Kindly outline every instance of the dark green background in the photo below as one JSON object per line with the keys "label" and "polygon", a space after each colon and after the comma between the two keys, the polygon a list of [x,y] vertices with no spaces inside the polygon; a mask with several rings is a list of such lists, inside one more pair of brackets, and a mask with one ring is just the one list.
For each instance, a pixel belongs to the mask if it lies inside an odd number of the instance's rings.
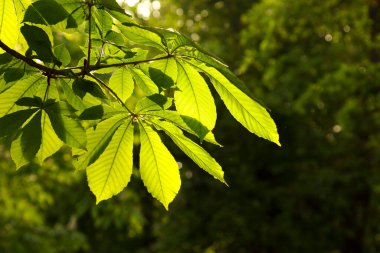
{"label": "dark green background", "polygon": [[41,252],[47,253],[70,252],[129,252],[276,253],[341,253],[380,252],[380,4],[380,0],[299,0],[295,1],[275,0],[248,1],[184,0],[162,0],[160,16],[141,21],[150,25],[176,28],[196,39],[208,50],[226,61],[246,84],[255,96],[268,107],[279,128],[282,148],[251,135],[230,116],[219,100],[216,137],[225,147],[221,149],[210,145],[205,146],[224,168],[229,189],[203,172],[173,146],[168,147],[183,166],[181,170],[182,184],[181,190],[168,212],[146,192],[140,179],[134,176],[129,187],[121,194],[96,206],[94,197],[90,193],[83,172],[74,173],[68,150],[63,150],[41,168],[34,164],[16,173],[10,160],[6,140],[1,147],[0,176],[0,252],[8,253]]}

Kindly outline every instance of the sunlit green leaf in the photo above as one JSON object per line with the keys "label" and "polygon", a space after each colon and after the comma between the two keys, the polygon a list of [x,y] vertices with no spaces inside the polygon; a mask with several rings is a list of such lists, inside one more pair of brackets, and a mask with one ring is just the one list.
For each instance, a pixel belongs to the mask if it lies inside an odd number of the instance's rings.
{"label": "sunlit green leaf", "polygon": [[132,95],[134,88],[134,84],[133,77],[129,69],[127,68],[122,67],[114,72],[111,77],[109,83],[109,87],[115,91],[122,101],[126,101],[126,99]]}
{"label": "sunlit green leaf", "polygon": [[69,117],[64,114],[66,108],[62,107],[60,103],[54,103],[53,105],[46,107],[46,111],[49,116],[52,126],[54,130],[57,135],[62,141],[70,146],[83,149],[86,149],[86,133],[84,129],[78,120]]}
{"label": "sunlit green leaf", "polygon": [[18,81],[11,87],[2,93],[0,95],[0,117],[12,112],[17,108],[16,102],[23,97],[32,97],[37,91],[41,83],[47,79],[43,76],[37,74],[35,75],[28,76]]}
{"label": "sunlit green leaf", "polygon": [[[68,86],[70,85],[63,79],[60,79],[59,82],[60,86],[61,86],[67,101],[71,106],[78,110],[82,110],[86,108],[86,107],[81,98],[75,94],[72,88],[72,86]],[[72,81],[69,82],[72,84]]]}
{"label": "sunlit green leaf", "polygon": [[165,131],[165,132],[181,150],[195,162],[199,167],[203,169],[215,178],[219,180],[224,183],[226,183],[224,179],[224,173],[221,167],[210,154],[206,151],[200,146],[184,135],[181,130],[172,124],[167,122],[161,121],[153,121],[153,124],[157,126],[161,129]]}
{"label": "sunlit green leaf", "polygon": [[158,86],[162,89],[167,89],[176,85],[177,79],[177,66],[176,62],[173,58],[169,58],[163,60],[155,61],[149,65],[149,75],[151,78],[156,84]]}
{"label": "sunlit green leaf", "polygon": [[157,85],[141,70],[139,69],[131,69],[131,72],[135,81],[137,86],[148,96],[159,92]]}
{"label": "sunlit green leaf", "polygon": [[41,130],[42,128],[41,144],[40,148],[37,154],[36,155],[37,158],[39,163],[42,164],[45,159],[51,156],[57,152],[62,146],[63,144],[56,134],[53,128],[47,113],[44,111],[42,112],[41,121]]}
{"label": "sunlit green leaf", "polygon": [[193,63],[196,66],[210,77],[212,83],[228,109],[235,118],[238,121],[251,132],[254,133],[260,137],[264,138],[273,142],[280,146],[279,137],[276,126],[266,109],[261,106],[260,104],[253,100],[235,86],[223,75],[219,71],[212,67],[209,67],[203,64]]}
{"label": "sunlit green leaf", "polygon": [[111,30],[113,22],[112,23],[112,18],[105,10],[101,9],[94,9],[94,15],[96,24],[99,32],[102,38],[107,34],[107,32]]}
{"label": "sunlit green leaf", "polygon": [[172,99],[159,94],[153,94],[155,95],[148,96],[143,98],[138,101],[134,110],[134,112],[139,114],[142,113],[149,111],[159,110],[163,110],[167,109],[171,106],[173,102]]}
{"label": "sunlit green leaf", "polygon": [[141,44],[146,46],[150,46],[165,52],[166,51],[166,47],[163,43],[162,39],[158,34],[148,30],[138,25],[130,23],[125,23],[121,26],[119,26],[119,28],[124,36],[130,40],[136,43]]}
{"label": "sunlit green leaf", "polygon": [[34,159],[39,149],[40,149],[42,133],[41,126],[41,117],[42,111],[38,111],[33,117],[23,128],[21,133],[17,139],[12,142],[11,148],[11,152],[12,160],[15,162],[17,170],[18,169],[30,162]]}
{"label": "sunlit green leaf", "polygon": [[60,44],[54,48],[54,54],[57,58],[61,62],[63,66],[66,66],[70,64],[71,60],[70,52],[68,50],[65,45],[66,44]]}
{"label": "sunlit green leaf", "polygon": [[91,190],[95,195],[97,199],[97,203],[121,192],[127,185],[131,177],[133,165],[133,158],[132,156],[134,132],[133,131],[134,127],[130,119],[117,129],[110,142],[107,147],[97,160],[86,169],[89,186]]}
{"label": "sunlit green leaf", "polygon": [[[186,118],[189,119],[185,122],[184,118],[177,111],[165,110],[156,110],[154,111],[148,111],[143,113],[143,115],[146,115],[152,117],[156,117],[159,119],[163,119],[174,124],[178,127],[185,131],[194,135],[205,141],[221,146],[215,139],[215,138],[212,132],[210,131],[204,126],[199,122],[198,122],[194,119]],[[202,130],[199,132],[195,132],[200,129]]]}
{"label": "sunlit green leaf", "polygon": [[120,114],[105,120],[97,124],[96,128],[91,128],[87,130],[87,152],[83,156],[79,157],[77,162],[75,162],[75,166],[78,170],[82,170],[96,161],[106,148],[115,132],[119,127],[127,118],[127,114]]}
{"label": "sunlit green leaf", "polygon": [[59,4],[53,0],[40,0],[35,2],[30,5],[26,11],[23,23],[24,22],[30,22],[35,24],[52,25],[64,20],[68,17],[69,13]]}
{"label": "sunlit green leaf", "polygon": [[181,183],[178,165],[171,154],[163,144],[158,134],[149,126],[143,123],[139,124],[141,145],[140,154],[140,174],[145,186],[151,194],[163,204],[166,209],[178,193]]}
{"label": "sunlit green leaf", "polygon": [[[0,0],[0,40],[4,43],[11,48],[14,48],[17,43],[18,39],[19,29],[19,25],[16,11],[15,6],[13,1],[7,0]],[[0,51],[0,53],[2,52],[4,51]]]}
{"label": "sunlit green leaf", "polygon": [[4,116],[5,117],[0,118],[0,138],[3,137],[17,133],[17,132],[21,127],[38,109],[30,109],[26,110],[23,110],[12,113]]}
{"label": "sunlit green leaf", "polygon": [[[206,127],[206,129],[211,130],[214,128],[216,121],[216,110],[215,103],[207,84],[204,79],[197,70],[185,63],[181,62],[177,62],[178,70],[178,75],[177,84],[179,91],[175,91],[175,105],[177,110],[182,116],[188,116],[183,119],[189,124],[194,124],[190,119],[194,119]],[[194,130],[198,133],[207,134],[208,131],[203,132],[200,125],[199,128]]]}

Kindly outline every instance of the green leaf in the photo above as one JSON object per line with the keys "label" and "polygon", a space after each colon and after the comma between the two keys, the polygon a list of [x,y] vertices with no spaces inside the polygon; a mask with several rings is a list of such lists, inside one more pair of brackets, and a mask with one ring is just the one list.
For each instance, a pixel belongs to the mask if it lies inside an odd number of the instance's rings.
{"label": "green leaf", "polygon": [[30,69],[25,67],[25,64],[20,60],[15,58],[11,55],[9,53],[5,53],[0,55],[0,75],[3,75],[3,78],[6,83],[10,83],[11,82],[16,81],[22,78],[26,72],[30,72]]}
{"label": "green leaf", "polygon": [[103,119],[103,120],[114,116],[121,113],[128,113],[128,112],[125,108],[120,106],[116,108],[102,104],[94,106],[93,106],[86,109],[79,115],[79,119],[84,120],[94,120]]}
{"label": "green leaf", "polygon": [[200,50],[204,51],[193,41],[185,35],[179,32],[172,29],[155,28],[149,27],[149,30],[158,34],[163,38],[168,48],[170,53],[173,53],[178,49],[182,47],[186,47],[189,51]]}
{"label": "green leaf", "polygon": [[119,33],[116,32],[112,30],[108,30],[106,35],[105,40],[109,42],[111,42],[117,45],[122,45],[124,44],[124,40],[123,36]]}
{"label": "green leaf", "polygon": [[122,23],[136,23],[136,22],[132,17],[132,16],[128,14],[124,11],[122,12],[110,10],[108,8],[107,12],[112,15],[111,16],[117,20]]}
{"label": "green leaf", "polygon": [[[18,39],[19,29],[19,25],[17,16],[15,6],[13,1],[5,0],[0,0],[0,40],[4,43],[11,48],[13,48],[16,46]],[[1,52],[3,51],[0,48]]]}
{"label": "green leaf", "polygon": [[98,31],[101,37],[104,38],[104,37],[107,33],[109,31],[112,29],[112,23],[113,25],[112,18],[109,13],[102,9],[94,9],[93,15],[94,15],[96,26],[97,24]]}
{"label": "green leaf", "polygon": [[124,36],[128,39],[138,44],[143,44],[141,45],[153,47],[162,51],[167,52],[166,47],[163,43],[162,38],[158,34],[148,30],[136,24],[130,23],[123,23],[123,25],[119,26],[118,27]]}
{"label": "green leaf", "polygon": [[107,8],[107,9],[119,12],[125,14],[125,10],[119,6],[117,2],[114,0],[97,0],[97,2]]}
{"label": "green leaf", "polygon": [[43,103],[42,99],[40,97],[34,96],[33,98],[29,97],[23,97],[16,101],[16,104],[20,106],[33,107],[41,107]]}
{"label": "green leaf", "polygon": [[[178,70],[178,74],[177,85],[180,90],[175,92],[175,105],[177,110],[181,115],[189,117],[196,120],[206,127],[206,129],[211,130],[215,127],[216,119],[217,116],[216,111],[215,103],[207,84],[204,79],[197,70],[185,63],[177,62]],[[203,130],[199,124],[198,129],[193,129],[198,133],[207,134],[208,131],[202,132]],[[187,118],[185,118],[189,124],[194,124]]]}
{"label": "green leaf", "polygon": [[89,80],[78,78],[73,82],[72,87],[73,90],[76,95],[83,99],[86,94],[88,93],[92,95],[94,97],[103,99],[107,97],[105,95],[104,93],[97,83],[94,82]]}
{"label": "green leaf", "polygon": [[66,27],[67,29],[72,28],[76,28],[85,21],[84,15],[84,11],[83,7],[84,1],[82,0],[54,0],[57,2],[66,10],[69,14],[67,18]]}
{"label": "green leaf", "polygon": [[71,60],[70,52],[68,50],[65,45],[66,44],[60,44],[54,48],[54,54],[57,58],[61,62],[63,66],[66,66],[70,64]]}
{"label": "green leaf", "polygon": [[176,61],[172,58],[168,58],[163,60],[155,61],[149,65],[149,75],[151,78],[156,84],[161,89],[167,89],[172,87],[176,85],[177,77],[177,65]]}
{"label": "green leaf", "polygon": [[180,188],[181,182],[178,165],[173,157],[161,141],[159,135],[149,126],[143,123],[139,123],[141,147],[140,152],[140,171],[141,177],[149,193],[163,204],[167,210],[168,206],[176,196]]}
{"label": "green leaf", "polygon": [[66,108],[65,108],[59,103],[55,103],[49,106],[45,109],[50,119],[53,128],[58,137],[65,143],[72,147],[74,147],[82,149],[86,149],[86,133],[84,129],[78,120],[72,118],[65,115]]}
{"label": "green leaf", "polygon": [[[202,140],[209,142],[216,145],[221,146],[215,139],[213,133],[200,123],[195,120],[188,117],[186,121],[185,121],[183,116],[180,115],[177,111],[165,110],[158,110],[156,111],[148,111],[143,113],[143,115],[146,115],[152,117],[156,117],[159,119],[163,119],[169,122],[174,124],[178,127],[185,131],[198,137]],[[196,132],[197,129],[198,131],[201,127],[201,132]]]}
{"label": "green leaf", "polygon": [[45,159],[53,155],[54,154],[61,148],[63,144],[56,134],[53,128],[47,113],[44,111],[42,111],[41,124],[42,133],[41,140],[41,145],[39,150],[36,156],[38,160],[38,161],[41,165]]}
{"label": "green leaf", "polygon": [[196,61],[205,63],[207,65],[213,67],[219,71],[221,73],[232,83],[245,93],[252,98],[254,98],[250,91],[247,87],[244,82],[243,82],[229,69],[227,65],[222,62],[221,60],[199,48],[200,47],[188,47],[184,46],[186,47],[180,48],[182,49],[175,53],[182,56],[186,56],[186,58],[190,58]]}
{"label": "green leaf", "polygon": [[[62,89],[66,98],[66,100],[71,106],[80,111],[86,109],[86,107],[81,98],[75,94],[72,88],[65,80],[61,79],[60,78],[59,82]],[[70,81],[71,83],[73,82],[71,81]]]}
{"label": "green leaf", "polygon": [[86,109],[79,115],[79,119],[84,120],[94,120],[101,119],[104,115],[104,107],[101,105],[97,105]]}
{"label": "green leaf", "polygon": [[143,113],[148,111],[161,110],[167,109],[172,105],[173,101],[172,99],[164,96],[160,94],[153,94],[153,95],[145,97],[139,100],[136,105],[134,111],[136,113]]}
{"label": "green leaf", "polygon": [[38,27],[25,24],[21,28],[21,32],[27,42],[30,49],[36,52],[38,59],[42,60],[42,61],[51,63],[52,62],[56,63],[60,63],[56,58],[53,53],[52,48],[52,46],[48,36],[44,30]]}
{"label": "green leaf", "polygon": [[33,117],[23,128],[21,134],[16,140],[12,142],[11,147],[11,152],[12,160],[15,162],[17,170],[18,169],[30,162],[34,159],[37,153],[40,148],[42,135],[41,124],[41,117],[42,111],[38,111]]}
{"label": "green leaf", "polygon": [[66,19],[70,14],[59,4],[53,0],[40,0],[35,2],[30,5],[26,11],[23,22],[30,22],[36,24],[49,25],[53,25],[58,23]]}
{"label": "green leaf", "polygon": [[126,114],[120,114],[100,122],[95,128],[89,128],[87,131],[87,152],[82,156],[78,158],[74,165],[78,170],[82,170],[96,161],[106,148],[115,132],[123,122],[127,119],[128,115]]}
{"label": "green leaf", "polygon": [[33,114],[37,112],[38,109],[29,109],[27,110],[23,110],[12,113],[4,116],[5,117],[0,118],[0,138],[11,135],[15,134],[21,127]]}
{"label": "green leaf", "polygon": [[129,69],[125,67],[122,67],[115,71],[112,75],[109,82],[109,86],[120,98],[124,103],[132,94],[134,89],[134,84],[133,77]]}
{"label": "green leaf", "polygon": [[230,82],[226,77],[213,67],[209,67],[203,64],[193,63],[198,68],[209,76],[212,83],[228,109],[237,121],[238,121],[251,132],[256,134],[258,136],[273,142],[280,146],[279,137],[275,123],[265,108],[263,108],[260,104],[253,100]]}
{"label": "green leaf", "polygon": [[46,81],[45,77],[39,74],[31,75],[19,80],[11,87],[0,94],[0,117],[12,112],[17,109],[16,102],[23,97],[31,97],[37,92],[39,87],[43,81]]}
{"label": "green leaf", "polygon": [[203,169],[215,178],[226,184],[224,177],[224,173],[221,167],[211,155],[200,146],[185,136],[181,130],[172,124],[167,122],[155,120],[154,119],[153,124],[164,131],[183,152],[196,163],[199,167]]}
{"label": "green leaf", "polygon": [[103,200],[105,200],[121,192],[126,185],[129,183],[133,167],[133,150],[134,128],[130,119],[121,126],[116,131],[107,147],[95,162],[86,169],[90,189],[95,195],[98,203]]}
{"label": "green leaf", "polygon": [[157,85],[146,75],[145,74],[142,70],[138,69],[130,69],[137,86],[148,96],[159,92]]}

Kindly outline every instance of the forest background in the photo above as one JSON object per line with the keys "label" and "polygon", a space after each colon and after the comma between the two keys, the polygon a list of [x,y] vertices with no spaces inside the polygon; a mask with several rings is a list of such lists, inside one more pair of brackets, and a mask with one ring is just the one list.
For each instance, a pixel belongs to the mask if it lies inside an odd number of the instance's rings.
{"label": "forest background", "polygon": [[215,135],[224,148],[206,146],[223,167],[229,187],[213,180],[174,147],[169,147],[181,165],[182,188],[168,212],[148,194],[138,177],[133,178],[128,188],[120,195],[96,205],[94,196],[89,191],[84,173],[74,173],[69,152],[64,149],[47,161],[43,167],[31,165],[17,172],[9,156],[6,140],[0,147],[0,252],[44,252],[49,253],[72,252],[166,252],[226,253],[231,252],[279,253],[314,252],[345,253],[380,252],[380,14],[380,0],[301,0],[295,1],[273,0],[155,0],[129,0],[119,2],[145,24],[180,30],[226,62],[247,85],[254,95],[268,107],[278,126],[282,145],[281,149],[252,135],[234,120],[218,100],[218,120]]}

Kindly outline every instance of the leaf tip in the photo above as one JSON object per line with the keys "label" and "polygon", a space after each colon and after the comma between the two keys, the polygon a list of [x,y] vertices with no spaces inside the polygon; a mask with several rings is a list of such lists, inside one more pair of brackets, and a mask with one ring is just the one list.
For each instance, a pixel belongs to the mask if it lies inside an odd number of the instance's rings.
{"label": "leaf tip", "polygon": [[100,205],[98,204],[104,200],[106,199],[104,198],[102,198],[98,196],[96,196],[96,205]]}
{"label": "leaf tip", "polygon": [[273,137],[271,141],[280,147],[282,147],[282,146],[279,139],[279,136],[276,132],[276,136],[275,134],[274,139]]}

